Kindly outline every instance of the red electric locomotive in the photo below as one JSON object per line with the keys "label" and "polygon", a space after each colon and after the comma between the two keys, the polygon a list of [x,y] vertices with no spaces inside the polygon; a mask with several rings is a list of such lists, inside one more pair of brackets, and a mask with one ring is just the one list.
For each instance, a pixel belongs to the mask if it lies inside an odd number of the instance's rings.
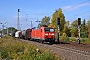
{"label": "red electric locomotive", "polygon": [[41,41],[43,44],[45,42],[54,43],[55,39],[55,33],[53,28],[49,27],[42,27],[38,29],[32,29],[31,36],[32,39]]}

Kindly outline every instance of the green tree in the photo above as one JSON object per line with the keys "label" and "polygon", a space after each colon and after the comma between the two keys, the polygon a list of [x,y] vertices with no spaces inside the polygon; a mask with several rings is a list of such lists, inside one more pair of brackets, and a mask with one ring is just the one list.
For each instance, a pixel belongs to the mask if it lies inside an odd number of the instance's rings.
{"label": "green tree", "polygon": [[[15,32],[18,30],[13,27],[9,27],[8,29],[8,33]],[[7,34],[7,29],[2,30],[4,31],[4,34]]]}
{"label": "green tree", "polygon": [[17,29],[13,27],[9,27],[8,29],[9,33],[12,32],[16,32],[17,30]]}
{"label": "green tree", "polygon": [[90,25],[90,18],[87,23],[87,27],[89,27]]}
{"label": "green tree", "polygon": [[59,8],[57,11],[58,12],[54,12],[52,18],[51,23],[57,32],[56,18],[58,18],[56,17],[60,18],[60,32],[62,36],[63,32],[65,21],[65,17],[63,13],[62,14],[62,9]]}
{"label": "green tree", "polygon": [[88,37],[90,37],[90,18],[87,23],[88,33]]}
{"label": "green tree", "polygon": [[50,22],[50,17],[44,16],[46,17],[42,18],[41,25],[40,23],[41,26],[45,25],[48,26]]}
{"label": "green tree", "polygon": [[72,22],[70,30],[72,38],[73,37],[77,37],[78,35],[78,23],[77,25],[78,21],[79,20],[74,20],[76,21]]}
{"label": "green tree", "polygon": [[87,28],[85,19],[84,19],[81,25],[80,29],[81,31],[80,30],[81,34],[82,39],[83,38],[87,37],[88,28],[87,30]]}
{"label": "green tree", "polygon": [[70,37],[71,36],[69,24],[69,21],[65,21],[67,22],[64,24],[63,34],[67,34],[65,35]]}

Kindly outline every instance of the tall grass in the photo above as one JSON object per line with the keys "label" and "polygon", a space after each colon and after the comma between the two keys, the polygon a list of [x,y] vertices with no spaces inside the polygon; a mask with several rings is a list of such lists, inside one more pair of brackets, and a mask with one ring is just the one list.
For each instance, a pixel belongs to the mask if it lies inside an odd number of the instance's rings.
{"label": "tall grass", "polygon": [[[70,37],[60,36],[60,40],[64,42],[78,42],[78,38],[74,37]],[[90,44],[90,38],[80,38],[80,42],[84,44]]]}
{"label": "tall grass", "polygon": [[4,59],[11,60],[9,59],[14,60],[12,59],[19,60],[57,60],[58,58],[51,53],[50,52],[46,52],[42,50],[38,51],[39,52],[36,51],[37,47],[34,45],[29,44],[22,42],[19,41],[12,37],[7,36],[9,37],[5,37],[1,39],[0,40],[0,60]]}

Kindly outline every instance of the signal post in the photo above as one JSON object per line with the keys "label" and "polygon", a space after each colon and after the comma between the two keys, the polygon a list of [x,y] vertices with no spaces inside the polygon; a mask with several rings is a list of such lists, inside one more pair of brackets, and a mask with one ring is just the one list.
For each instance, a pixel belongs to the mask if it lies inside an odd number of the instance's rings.
{"label": "signal post", "polygon": [[81,18],[78,18],[78,44],[80,44],[80,28],[81,22]]}
{"label": "signal post", "polygon": [[57,38],[58,42],[59,42],[60,30],[60,18],[57,18],[57,22],[58,32],[58,40]]}

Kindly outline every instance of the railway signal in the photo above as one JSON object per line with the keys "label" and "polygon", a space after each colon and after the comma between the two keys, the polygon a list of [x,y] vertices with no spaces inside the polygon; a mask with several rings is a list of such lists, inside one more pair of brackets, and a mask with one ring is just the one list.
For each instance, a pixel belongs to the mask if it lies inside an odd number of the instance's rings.
{"label": "railway signal", "polygon": [[57,22],[58,32],[58,40],[57,38],[58,42],[59,42],[60,30],[60,18],[57,18]]}
{"label": "railway signal", "polygon": [[58,11],[56,9],[56,24],[57,28],[56,26],[57,31],[56,32],[56,36],[58,36],[58,38],[56,38],[59,44],[59,40],[60,32],[60,18],[58,16]]}
{"label": "railway signal", "polygon": [[78,44],[80,44],[80,28],[81,22],[81,18],[78,18]]}
{"label": "railway signal", "polygon": [[57,18],[57,25],[60,25],[60,18]]}
{"label": "railway signal", "polygon": [[81,18],[78,18],[78,25],[81,25]]}

